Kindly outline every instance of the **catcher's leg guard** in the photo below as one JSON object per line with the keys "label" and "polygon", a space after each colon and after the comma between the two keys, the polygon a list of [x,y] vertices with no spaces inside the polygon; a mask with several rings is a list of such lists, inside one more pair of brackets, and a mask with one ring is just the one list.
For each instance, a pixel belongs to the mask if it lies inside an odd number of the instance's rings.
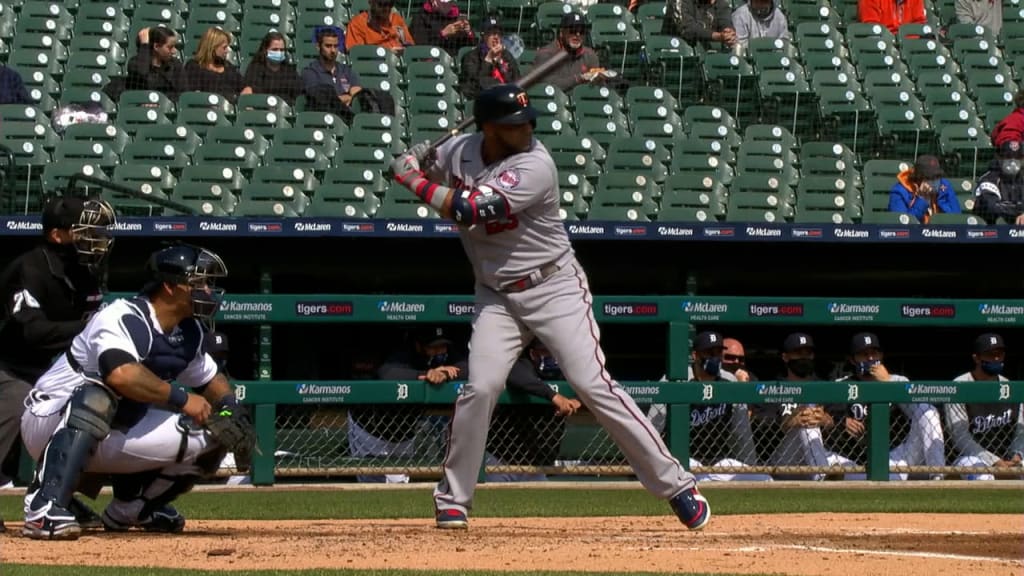
{"label": "catcher's leg guard", "polygon": [[111,422],[116,411],[117,401],[112,392],[99,385],[88,383],[76,389],[69,400],[66,411],[64,426],[55,432],[43,452],[25,498],[25,523],[23,534],[34,539],[76,539],[81,528],[68,508],[82,473],[99,442],[109,434]]}

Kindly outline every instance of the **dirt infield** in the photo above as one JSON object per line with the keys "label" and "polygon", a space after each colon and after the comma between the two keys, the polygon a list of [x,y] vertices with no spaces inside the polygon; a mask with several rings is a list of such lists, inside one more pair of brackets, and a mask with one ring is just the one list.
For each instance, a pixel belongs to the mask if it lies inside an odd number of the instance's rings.
{"label": "dirt infield", "polygon": [[1015,515],[891,514],[781,514],[714,517],[706,532],[688,533],[671,517],[472,519],[470,531],[437,531],[429,520],[315,521],[190,521],[183,535],[88,533],[76,542],[54,543],[31,541],[9,532],[0,537],[0,559],[5,563],[117,565],[209,569],[408,568],[458,570],[540,570],[766,573],[833,576],[837,573],[862,575],[900,572],[901,576],[1024,575],[1022,518]]}

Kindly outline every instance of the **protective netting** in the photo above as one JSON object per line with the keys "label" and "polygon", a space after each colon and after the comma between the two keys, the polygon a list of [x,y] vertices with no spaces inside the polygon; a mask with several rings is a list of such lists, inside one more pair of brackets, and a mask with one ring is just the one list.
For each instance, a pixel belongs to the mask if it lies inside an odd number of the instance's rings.
{"label": "protective netting", "polygon": [[[833,406],[716,404],[690,406],[690,468],[701,478],[722,480],[813,479],[866,479],[870,417],[866,406],[858,404]],[[277,476],[361,476],[406,475],[413,478],[437,478],[445,453],[450,408],[423,406],[356,406],[321,405],[281,407],[278,415],[276,472]],[[498,405],[489,432],[485,470],[493,480],[539,479],[541,475],[630,476],[632,472],[627,461],[606,432],[584,411],[567,419],[555,416],[550,405]],[[924,479],[946,477],[1004,476],[1012,470],[987,466],[983,458],[973,457],[954,444],[942,422],[942,408],[926,404],[891,405],[889,410],[891,436],[888,454],[892,479]],[[670,429],[665,405],[642,406],[654,429],[667,441]],[[1009,449],[1014,429],[1010,425],[994,442]],[[1005,405],[1012,412],[1020,408]]]}

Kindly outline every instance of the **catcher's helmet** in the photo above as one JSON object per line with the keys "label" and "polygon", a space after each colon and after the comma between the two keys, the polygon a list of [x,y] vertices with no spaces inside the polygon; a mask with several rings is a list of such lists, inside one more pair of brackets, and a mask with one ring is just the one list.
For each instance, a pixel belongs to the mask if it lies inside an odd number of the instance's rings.
{"label": "catcher's helmet", "polygon": [[523,124],[529,122],[535,126],[537,111],[531,106],[526,92],[516,84],[501,84],[488,89],[480,93],[474,103],[473,113],[478,131],[487,122],[512,125]]}
{"label": "catcher's helmet", "polygon": [[216,286],[216,279],[227,277],[227,269],[221,258],[213,252],[203,248],[186,244],[176,244],[161,249],[151,255],[147,265],[147,271],[151,279],[144,292],[149,293],[156,287],[164,283],[178,285],[185,284],[191,288],[192,296],[193,315],[200,319],[209,320],[217,313],[225,290]]}

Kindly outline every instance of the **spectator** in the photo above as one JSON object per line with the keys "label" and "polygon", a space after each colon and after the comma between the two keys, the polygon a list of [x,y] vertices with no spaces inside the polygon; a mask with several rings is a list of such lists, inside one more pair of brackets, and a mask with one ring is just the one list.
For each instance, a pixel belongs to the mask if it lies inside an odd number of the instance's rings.
{"label": "spectator", "polygon": [[346,116],[351,115],[351,106],[356,95],[362,90],[358,74],[349,65],[338,62],[339,36],[337,31],[329,27],[319,29],[316,36],[319,56],[305,67],[302,73],[302,79],[311,110],[334,111],[338,108]]}
{"label": "spectator", "polygon": [[605,77],[596,52],[592,48],[584,46],[584,38],[590,26],[581,13],[570,12],[563,15],[560,24],[558,35],[554,41],[538,50],[534,60],[534,66],[539,66],[564,50],[570,54],[570,58],[549,73],[549,83],[567,92],[577,85],[588,82],[600,83],[604,81]]}
{"label": "spectator", "polygon": [[[350,410],[348,435],[350,453],[355,458],[378,457],[410,457],[415,455],[414,438],[419,429],[424,410],[422,405],[408,406],[371,406]],[[464,357],[453,348],[453,343],[445,329],[438,327],[414,330],[412,344],[394,352],[377,370],[377,377],[382,380],[424,380],[435,386],[464,378],[468,367]],[[363,379],[369,377],[370,357],[363,353],[353,358],[353,377]],[[407,474],[389,474],[384,476],[357,476],[358,482],[409,483]]]}
{"label": "spectator", "polygon": [[[549,401],[551,405],[496,405],[494,413],[485,456],[488,465],[539,466],[553,466],[558,455],[560,444],[565,432],[566,418],[574,414],[582,406],[579,400],[566,398],[551,387],[547,382],[565,380],[557,362],[543,343],[535,339],[511,368],[506,385],[506,389],[520,391]],[[487,475],[487,482],[543,481],[547,479],[543,473],[535,474],[492,473]]]}
{"label": "spectator", "polygon": [[481,29],[482,35],[480,43],[476,49],[466,52],[462,59],[460,69],[460,89],[465,99],[472,100],[483,90],[500,84],[514,83],[519,79],[520,75],[516,60],[504,46],[502,39],[502,30],[499,22],[493,15],[485,18]]}
{"label": "spectator", "polygon": [[138,53],[128,62],[125,90],[149,90],[162,92],[169,100],[176,101],[181,93],[189,90],[187,78],[182,64],[178,57],[178,38],[174,31],[162,26],[140,29],[137,39]]}
{"label": "spectator", "polygon": [[663,23],[662,34],[679,37],[691,44],[700,44],[709,49],[716,43],[730,50],[737,42],[736,31],[733,24],[730,3],[725,0],[669,0],[666,5],[666,11]]}
{"label": "spectator", "polygon": [[1003,11],[1002,2],[995,0],[956,0],[955,7],[956,18],[958,23],[976,24],[986,27],[995,36],[999,36],[1003,23]]}
{"label": "spectator", "polygon": [[746,50],[751,39],[764,38],[789,40],[791,36],[789,31],[787,18],[773,0],[751,0],[735,10],[732,15],[732,22],[735,28],[736,42]]}
{"label": "spectator", "polygon": [[0,63],[0,104],[32,104],[33,101],[19,73],[15,70]]}
{"label": "spectator", "polygon": [[[955,466],[970,466],[1020,469],[1024,462],[1024,404],[951,404],[944,404],[944,416],[956,453]],[[955,378],[954,382],[988,381],[1008,381],[1003,375],[1006,352],[1004,340],[999,334],[990,334],[979,335],[974,344],[973,369]],[[992,480],[993,474],[970,475],[967,479]]]}
{"label": "spectator", "polygon": [[[768,461],[773,465],[802,465],[824,467],[831,466],[823,442],[823,433],[833,426],[832,416],[820,406],[815,404],[800,405],[795,403],[761,404],[754,407],[753,422],[756,437],[772,449]],[[793,333],[785,339],[781,356],[786,368],[786,374],[778,379],[790,382],[800,382],[817,380],[815,369],[815,351],[813,339],[805,333]],[[808,479],[807,475],[776,474],[777,479]],[[816,480],[822,480],[825,475],[817,474],[810,477]]]}
{"label": "spectator", "polygon": [[413,37],[418,39],[418,44],[436,46],[443,48],[452,56],[456,56],[460,47],[476,45],[476,38],[467,17],[461,15],[457,3],[452,0],[425,0],[419,13],[414,16],[411,27]]}
{"label": "spectator", "polygon": [[992,139],[993,146],[998,147],[1009,141],[1024,141],[1024,87],[1016,93],[1014,100],[1014,104],[1015,108],[1005,117],[997,123],[993,130]]}
{"label": "spectator", "polygon": [[[925,403],[890,405],[892,435],[890,441],[896,446],[889,451],[889,466],[919,466],[940,467],[945,465],[944,438],[938,410],[934,405]],[[827,407],[837,425],[829,431],[825,439],[830,463],[851,466],[865,463],[867,458],[867,439],[868,405],[860,403],[834,405]],[[836,380],[853,384],[857,382],[908,382],[907,377],[889,372],[883,362],[884,356],[877,336],[871,333],[860,333],[853,337],[848,358],[853,374]],[[892,473],[889,480],[907,480],[908,473]],[[866,479],[865,475],[846,475],[846,479]],[[930,479],[942,480],[941,474],[931,474]]]}
{"label": "spectator", "polygon": [[1007,141],[997,147],[997,156],[990,165],[988,170],[979,178],[975,193],[974,213],[980,216],[989,224],[995,224],[999,218],[1008,223],[1012,223],[1018,226],[1024,226],[1024,176],[1021,169],[1024,158],[1024,141]]}
{"label": "spectator", "polygon": [[874,23],[884,25],[895,35],[900,27],[906,24],[923,24],[927,22],[923,0],[859,0],[858,7],[859,18],[861,23]]}
{"label": "spectator", "polygon": [[222,29],[212,27],[207,29],[201,38],[192,60],[184,66],[189,90],[219,94],[232,103],[237,102],[238,95],[251,93],[237,67],[227,61],[231,50],[232,36]]}
{"label": "spectator", "polygon": [[267,34],[263,39],[256,53],[247,68],[244,79],[245,88],[249,93],[264,94],[273,94],[285,100],[290,104],[294,104],[297,97],[303,93],[303,83],[294,64],[288,61],[285,36],[275,31]]}
{"label": "spectator", "polygon": [[405,46],[416,44],[414,37],[406,24],[404,19],[398,12],[393,10],[395,0],[369,0],[369,10],[362,12],[351,19],[347,28],[345,41],[346,49],[350,51],[355,45],[378,45],[399,52],[403,51]]}
{"label": "spectator", "polygon": [[931,155],[923,155],[918,157],[913,167],[898,174],[897,178],[898,182],[893,186],[890,192],[889,211],[913,215],[923,224],[928,224],[934,213],[961,213],[960,205],[952,184],[945,178],[939,159]]}

